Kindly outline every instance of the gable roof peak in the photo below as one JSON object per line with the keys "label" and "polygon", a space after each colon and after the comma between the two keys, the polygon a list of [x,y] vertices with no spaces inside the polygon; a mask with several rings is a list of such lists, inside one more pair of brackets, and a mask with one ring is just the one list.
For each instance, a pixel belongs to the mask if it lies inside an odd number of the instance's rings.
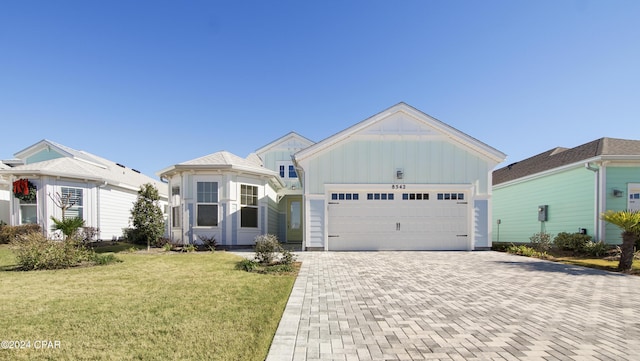
{"label": "gable roof peak", "polygon": [[[439,120],[404,102],[399,102],[335,134],[330,136],[311,146],[296,153],[295,156],[296,161],[300,161],[319,153],[347,139],[356,134],[362,134],[368,129],[377,124],[384,124],[385,120],[392,119],[398,113],[404,113],[408,117],[400,116],[401,120],[411,118],[411,122],[415,121],[416,124],[420,124],[422,130],[429,129],[420,134],[438,134],[443,135],[451,140],[461,144],[468,149],[481,155],[485,158],[497,163],[501,162],[506,158],[505,154],[494,148],[465,133]],[[419,134],[414,129],[408,130],[413,134]],[[387,130],[381,128],[375,131],[386,132]]]}

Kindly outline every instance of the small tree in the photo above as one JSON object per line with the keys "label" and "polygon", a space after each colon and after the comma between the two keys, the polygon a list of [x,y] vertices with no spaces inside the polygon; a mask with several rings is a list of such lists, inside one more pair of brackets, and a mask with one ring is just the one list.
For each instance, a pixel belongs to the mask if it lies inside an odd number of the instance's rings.
{"label": "small tree", "polygon": [[139,235],[147,240],[147,246],[149,251],[152,242],[155,243],[157,239],[163,235],[164,231],[164,220],[163,213],[159,205],[160,196],[157,189],[152,184],[148,183],[141,186],[138,192],[138,196],[131,212],[131,219],[134,227],[137,231]]}
{"label": "small tree", "polygon": [[49,195],[50,198],[57,207],[61,209],[62,216],[60,220],[52,216],[51,219],[53,221],[52,230],[60,230],[65,237],[65,240],[68,240],[77,233],[78,229],[84,226],[84,220],[80,217],[67,218],[65,214],[66,211],[75,205],[76,201],[72,199],[72,195],[70,194],[62,195],[56,191],[55,196]]}
{"label": "small tree", "polygon": [[636,242],[640,236],[640,211],[613,211],[609,210],[602,215],[602,219],[609,223],[614,224],[622,230],[622,239],[621,254],[618,268],[623,271],[631,270],[634,256],[634,247]]}

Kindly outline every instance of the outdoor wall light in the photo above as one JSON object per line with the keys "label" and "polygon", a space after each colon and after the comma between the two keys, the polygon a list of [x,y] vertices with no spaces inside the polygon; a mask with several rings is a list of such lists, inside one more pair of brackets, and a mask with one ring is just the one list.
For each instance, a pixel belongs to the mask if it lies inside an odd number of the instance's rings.
{"label": "outdoor wall light", "polygon": [[613,196],[616,197],[622,197],[623,195],[623,191],[618,189],[613,189]]}
{"label": "outdoor wall light", "polygon": [[397,169],[396,172],[396,179],[403,179],[403,170],[401,169]]}

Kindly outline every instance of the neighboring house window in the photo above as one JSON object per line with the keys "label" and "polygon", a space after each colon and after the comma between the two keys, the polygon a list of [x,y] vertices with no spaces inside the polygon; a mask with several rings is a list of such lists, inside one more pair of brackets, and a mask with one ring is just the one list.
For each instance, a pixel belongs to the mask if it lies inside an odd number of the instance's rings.
{"label": "neighboring house window", "polygon": [[62,199],[68,200],[68,204],[72,205],[70,208],[66,209],[64,218],[67,219],[78,217],[84,219],[83,214],[83,189],[79,188],[61,187],[61,193]]}
{"label": "neighboring house window", "polygon": [[297,174],[293,165],[289,165],[289,178],[297,178]]}
{"label": "neighboring house window", "polygon": [[199,226],[210,227],[218,225],[218,182],[197,182],[197,216],[196,225]]}
{"label": "neighboring house window", "polygon": [[181,219],[182,215],[181,208],[180,206],[173,206],[172,209],[172,227],[181,227]]}
{"label": "neighboring house window", "polygon": [[33,224],[38,223],[37,216],[37,200],[27,201],[20,200],[20,214],[21,224]]}
{"label": "neighboring house window", "polygon": [[246,185],[241,185],[241,227],[245,227],[258,228],[258,189],[256,186]]}
{"label": "neighboring house window", "polygon": [[284,179],[298,179],[297,174],[294,165],[290,162],[285,162],[279,162],[278,168],[280,177]]}

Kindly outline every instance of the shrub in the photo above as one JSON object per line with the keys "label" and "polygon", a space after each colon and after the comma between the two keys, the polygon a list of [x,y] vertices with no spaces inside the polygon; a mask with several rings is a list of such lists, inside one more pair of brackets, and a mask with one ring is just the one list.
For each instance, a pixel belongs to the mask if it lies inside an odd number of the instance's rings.
{"label": "shrub", "polygon": [[570,251],[576,253],[582,253],[586,251],[586,245],[590,242],[592,237],[584,234],[574,233],[560,232],[554,239],[554,243],[555,247],[561,250],[566,251]]}
{"label": "shrub", "polygon": [[123,231],[123,237],[126,242],[133,244],[142,245],[146,245],[147,240],[146,238],[139,229],[133,228],[124,228]]}
{"label": "shrub", "polygon": [[98,240],[100,231],[99,228],[86,226],[88,227],[82,227],[78,230],[77,234],[80,239],[86,244],[86,243],[90,243]]}
{"label": "shrub", "polygon": [[58,219],[52,216],[51,219],[54,224],[51,227],[53,231],[60,230],[63,234],[65,236],[65,240],[68,240],[73,237],[77,237],[77,233],[80,228],[84,226],[85,221],[80,217]]}
{"label": "shrub", "polygon": [[183,252],[195,252],[196,250],[196,246],[192,244],[186,244],[188,245],[184,245],[182,249]]}
{"label": "shrub", "polygon": [[10,243],[15,240],[19,236],[26,235],[32,233],[41,233],[42,231],[40,225],[36,224],[24,224],[26,225],[12,226],[5,225],[0,228],[0,244],[5,244]]}
{"label": "shrub", "polygon": [[277,254],[283,250],[276,236],[271,234],[267,234],[265,235],[260,235],[255,238],[255,259],[260,263],[265,264],[269,264],[273,263],[276,258]]}
{"label": "shrub", "polygon": [[540,253],[533,248],[525,245],[512,245],[507,248],[507,252],[510,253],[525,256],[532,257],[537,255]]}
{"label": "shrub", "polygon": [[164,231],[164,216],[159,204],[160,198],[158,190],[150,182],[141,186],[138,192],[138,196],[131,211],[131,219],[133,226],[137,231],[137,237],[143,239],[149,249],[152,243],[155,243],[157,239],[163,235]]}
{"label": "shrub", "polygon": [[529,257],[534,257],[544,259],[548,259],[549,255],[545,252],[540,252],[533,248],[526,245],[512,245],[508,247],[506,251],[513,254]]}
{"label": "shrub", "polygon": [[606,254],[609,249],[608,245],[601,241],[597,242],[589,241],[588,240],[583,247],[582,252],[583,252],[591,256],[598,257],[600,257]]}
{"label": "shrub", "polygon": [[157,248],[165,248],[165,247],[168,243],[171,248],[171,238],[161,237],[155,240],[155,242],[152,242],[151,245],[152,247]]}
{"label": "shrub", "polygon": [[544,232],[539,232],[530,237],[531,245],[536,251],[540,252],[544,252],[548,251],[551,247],[551,238],[552,240],[551,234]]}
{"label": "shrub", "polygon": [[282,255],[280,261],[281,264],[284,265],[290,265],[296,260],[296,256],[289,250],[283,249],[282,251]]}
{"label": "shrub", "polygon": [[258,265],[256,261],[248,259],[243,259],[236,264],[235,268],[239,270],[245,270],[243,271],[251,272],[257,269]]}
{"label": "shrub", "polygon": [[167,252],[172,250],[173,248],[173,244],[170,242],[166,243],[165,243],[162,248],[166,251],[167,251]]}
{"label": "shrub", "polygon": [[94,253],[82,247],[76,240],[55,241],[50,240],[39,233],[31,233],[14,240],[11,244],[14,250],[18,264],[18,268],[23,270],[56,269],[68,268],[79,264],[84,261],[91,261]]}
{"label": "shrub", "polygon": [[205,250],[209,250],[213,252],[215,252],[216,248],[218,245],[217,240],[216,242],[215,236],[212,236],[198,235],[199,240],[202,242],[202,246],[203,246]]}

